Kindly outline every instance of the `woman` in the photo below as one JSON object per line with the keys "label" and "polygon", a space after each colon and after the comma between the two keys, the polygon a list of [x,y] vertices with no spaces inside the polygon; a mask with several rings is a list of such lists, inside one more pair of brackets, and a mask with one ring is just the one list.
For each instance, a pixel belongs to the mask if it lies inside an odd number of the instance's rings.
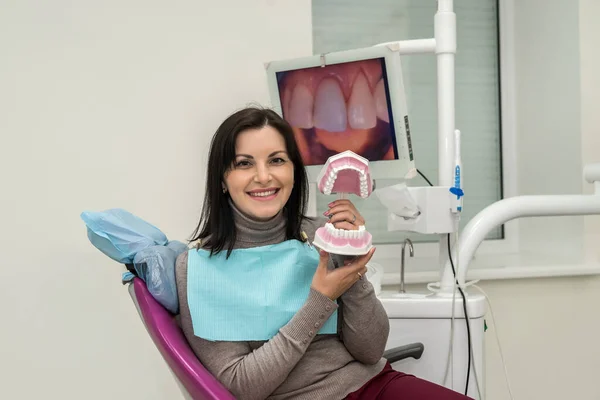
{"label": "woman", "polygon": [[246,108],[233,114],[222,123],[212,140],[208,162],[206,194],[201,219],[192,239],[199,241],[198,247],[178,257],[176,269],[182,328],[194,352],[205,367],[238,399],[465,399],[462,395],[426,381],[394,371],[383,357],[390,326],[386,313],[365,276],[367,264],[375,250],[353,260],[345,260],[315,249],[309,245],[317,228],[329,221],[338,228],[353,230],[364,224],[364,219],[349,200],[339,200],[331,203],[325,218],[314,220],[305,216],[308,189],[306,173],[290,125],[270,109]]}

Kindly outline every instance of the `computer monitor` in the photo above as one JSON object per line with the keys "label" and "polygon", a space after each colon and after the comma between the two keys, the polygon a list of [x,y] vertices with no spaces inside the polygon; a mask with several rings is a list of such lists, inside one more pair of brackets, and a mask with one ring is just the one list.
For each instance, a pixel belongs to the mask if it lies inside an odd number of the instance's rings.
{"label": "computer monitor", "polygon": [[349,50],[280,61],[275,61],[265,64],[272,108],[292,126],[311,182],[316,182],[319,172],[330,156],[348,150],[352,151],[369,160],[370,171],[373,179],[410,179],[416,175],[405,96],[399,50],[398,45],[391,45]]}

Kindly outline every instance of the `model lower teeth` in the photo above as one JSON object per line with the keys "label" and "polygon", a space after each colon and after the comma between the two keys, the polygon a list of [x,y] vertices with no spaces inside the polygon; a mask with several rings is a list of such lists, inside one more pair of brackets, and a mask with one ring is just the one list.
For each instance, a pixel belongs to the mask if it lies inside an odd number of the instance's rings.
{"label": "model lower teeth", "polygon": [[358,238],[363,237],[366,231],[364,226],[359,226],[359,230],[351,230],[339,229],[335,228],[333,224],[329,223],[326,223],[326,228],[328,232],[337,237],[344,238]]}

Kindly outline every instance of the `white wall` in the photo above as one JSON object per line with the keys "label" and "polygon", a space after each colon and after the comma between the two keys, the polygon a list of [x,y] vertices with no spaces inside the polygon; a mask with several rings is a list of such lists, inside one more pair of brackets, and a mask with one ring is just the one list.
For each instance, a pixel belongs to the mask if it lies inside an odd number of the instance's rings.
{"label": "white wall", "polygon": [[196,224],[204,189],[205,154],[210,137],[227,114],[251,102],[265,103],[268,99],[263,61],[311,54],[310,0],[166,1],[149,0],[67,1],[1,0],[0,5],[0,97],[1,245],[3,255],[0,264],[0,399],[176,399],[179,391],[145,332],[124,287],[120,283],[122,267],[99,252],[87,241],[84,224],[79,217],[80,211],[122,207],[159,226],[172,239],[186,240]]}
{"label": "white wall", "polygon": [[[554,0],[550,3],[543,0],[520,1],[516,0],[514,21],[516,93],[516,130],[518,195],[582,194],[582,138],[580,85],[581,81],[579,41],[580,37],[578,3],[571,0]],[[542,261],[548,253],[564,264],[582,262],[583,217],[545,217],[518,219],[520,252],[534,255]]]}
{"label": "white wall", "polygon": [[[196,222],[203,192],[205,151],[211,134],[227,113],[250,102],[267,102],[262,61],[311,53],[310,1],[270,0],[204,2],[114,1],[94,2],[57,0],[46,6],[32,0],[0,1],[0,46],[4,54],[0,69],[0,164],[2,191],[0,202],[0,240],[3,257],[0,266],[0,312],[4,321],[0,334],[0,399],[56,398],[65,399],[154,399],[177,398],[178,390],[141,325],[124,287],[119,284],[122,268],[89,245],[79,212],[120,206],[160,226],[171,239],[186,239]],[[597,308],[600,303],[600,278],[570,278],[485,282],[481,285],[491,297],[515,394],[519,399],[600,399],[600,390],[595,381],[600,372],[600,325]],[[565,165],[565,174],[574,179],[564,191],[581,191],[581,162],[600,161],[599,79],[600,53],[594,40],[600,33],[594,18],[600,12],[598,0],[580,0],[580,77],[565,77],[573,84],[560,89],[578,97],[573,82],[581,85],[581,136],[577,129],[567,134],[575,140],[568,149],[579,153],[579,159]],[[534,143],[541,130],[535,122],[544,111],[523,103],[533,99],[543,77],[524,84],[519,100],[519,125],[524,143]],[[489,400],[507,399],[492,325],[487,336],[487,379]],[[545,13],[545,0],[518,2],[541,21],[516,18],[521,35],[540,35],[535,25],[560,28],[561,12]],[[521,42],[517,69],[528,70],[528,62],[543,62]],[[518,183],[524,192],[526,183],[544,183],[543,170],[528,170],[529,175]],[[598,218],[585,218],[586,240],[600,235]],[[561,0],[558,7],[575,7],[575,2]],[[563,70],[572,71],[568,58],[561,61]],[[599,258],[589,245],[589,257]],[[225,6],[234,6],[234,12],[225,12]],[[570,228],[582,222],[571,220]]]}
{"label": "white wall", "polygon": [[[600,13],[600,2],[596,0],[580,0],[580,16],[581,86],[581,96],[582,100],[581,107],[582,133],[582,158],[584,163],[600,162],[600,114],[597,109],[600,102],[600,73],[600,50],[598,44],[599,29],[597,17]],[[587,254],[587,258],[591,260],[597,260],[599,256],[597,249],[600,242],[600,216],[591,216],[585,218],[584,224]],[[583,191],[589,194],[593,192],[592,186],[586,184]]]}

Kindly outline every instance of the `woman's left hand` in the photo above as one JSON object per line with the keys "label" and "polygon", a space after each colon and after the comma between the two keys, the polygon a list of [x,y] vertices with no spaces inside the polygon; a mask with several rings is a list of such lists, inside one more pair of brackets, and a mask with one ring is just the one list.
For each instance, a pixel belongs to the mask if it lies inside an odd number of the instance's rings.
{"label": "woman's left hand", "polygon": [[329,222],[339,229],[352,230],[358,230],[360,226],[365,224],[365,220],[350,200],[342,199],[329,203],[329,210],[324,213],[325,217],[329,217]]}

